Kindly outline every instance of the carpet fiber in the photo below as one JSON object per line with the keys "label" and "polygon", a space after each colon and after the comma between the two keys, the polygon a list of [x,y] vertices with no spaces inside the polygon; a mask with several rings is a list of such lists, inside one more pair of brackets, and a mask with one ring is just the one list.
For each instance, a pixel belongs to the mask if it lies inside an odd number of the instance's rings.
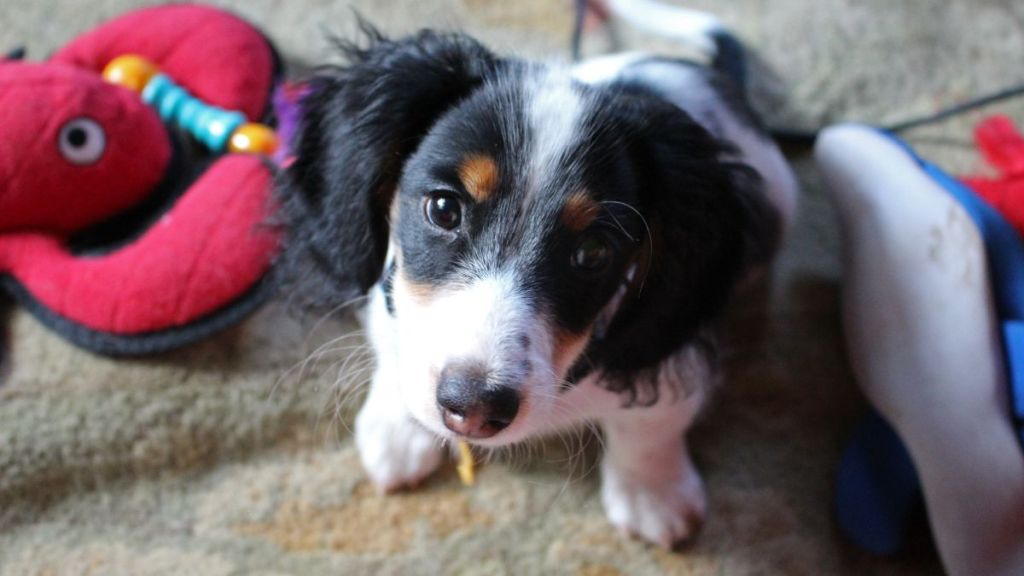
{"label": "carpet fiber", "polygon": [[[41,574],[574,574],[933,574],[941,570],[922,521],[906,554],[879,560],[857,551],[840,536],[831,507],[833,471],[844,440],[862,413],[863,403],[846,366],[838,312],[841,244],[832,210],[804,150],[791,154],[804,188],[800,218],[767,285],[739,300],[724,324],[725,386],[691,439],[709,491],[710,516],[698,539],[678,554],[621,539],[603,518],[594,470],[599,439],[582,433],[493,456],[471,490],[460,486],[450,466],[416,493],[379,497],[364,479],[348,428],[370,364],[355,326],[344,317],[302,322],[276,302],[239,327],[197,346],[151,359],[111,361],[72,349],[7,302],[0,304],[0,575]],[[771,122],[811,126],[845,119],[872,122],[896,120],[1023,80],[1024,5],[1006,1],[699,0],[686,5],[717,11],[775,72],[762,83]],[[568,1],[425,0],[387,3],[361,0],[353,6],[391,35],[427,25],[467,29],[500,51],[535,57],[565,57],[571,19]],[[333,59],[326,35],[354,33],[354,16],[347,3],[323,0],[222,2],[264,28],[290,62],[319,63]],[[22,44],[38,60],[75,34],[136,4],[127,0],[0,2],[0,51]],[[923,155],[954,171],[977,171],[981,164],[969,143],[974,114],[908,135]],[[623,28],[625,46],[678,53],[681,47]],[[1024,119],[1024,106],[1013,102],[995,109]],[[606,49],[601,36],[586,41],[589,54]]]}

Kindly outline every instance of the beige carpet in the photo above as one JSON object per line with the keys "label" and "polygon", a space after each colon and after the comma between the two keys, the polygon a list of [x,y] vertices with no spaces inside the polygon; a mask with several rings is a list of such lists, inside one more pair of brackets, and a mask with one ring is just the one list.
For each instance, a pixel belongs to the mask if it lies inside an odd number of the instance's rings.
{"label": "beige carpet", "polygon": [[[699,538],[683,553],[671,554],[619,538],[605,522],[597,496],[594,440],[583,435],[502,456],[483,468],[476,488],[462,489],[449,469],[416,493],[385,498],[375,495],[362,476],[347,427],[358,397],[337,394],[334,381],[363,382],[368,364],[357,337],[328,343],[354,328],[343,320],[300,323],[275,304],[235,329],[187,350],[144,360],[110,361],[72,349],[5,301],[0,306],[0,555],[0,574],[261,574],[866,574],[933,574],[941,571],[923,529],[916,532],[910,551],[890,560],[873,559],[848,545],[838,533],[831,507],[833,473],[839,450],[864,407],[845,363],[838,317],[839,240],[830,206],[805,155],[794,156],[805,190],[801,218],[777,265],[772,289],[738,302],[726,325],[727,385],[692,439],[710,494],[710,516]],[[1006,1],[702,0],[686,4],[716,11],[764,56],[790,94],[789,106],[770,109],[774,121],[892,120],[1024,80],[1024,4]],[[389,3],[366,0],[353,3],[384,30],[395,34],[426,25],[466,28],[502,51],[534,56],[566,55],[570,19],[567,0],[426,0]],[[313,63],[329,59],[325,32],[352,33],[353,14],[344,2],[321,0],[225,1],[264,28],[288,58]],[[35,60],[82,30],[135,4],[129,1],[33,0],[0,3],[0,49],[25,44]],[[955,170],[978,169],[979,161],[969,148],[971,116],[916,132],[911,139],[925,155]],[[623,31],[628,46],[680,50],[671,44]],[[1024,121],[1024,104],[996,107]],[[601,51],[601,39],[590,39],[588,51]]]}

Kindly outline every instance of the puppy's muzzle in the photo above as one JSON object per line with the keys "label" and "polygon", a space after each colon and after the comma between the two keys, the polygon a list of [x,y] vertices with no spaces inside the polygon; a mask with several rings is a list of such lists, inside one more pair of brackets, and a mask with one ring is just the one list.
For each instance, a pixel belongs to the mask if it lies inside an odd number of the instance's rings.
{"label": "puppy's muzzle", "polygon": [[447,428],[461,436],[477,439],[490,438],[510,425],[517,415],[520,405],[519,392],[510,385],[488,382],[487,372],[471,366],[448,366],[442,372],[437,388],[437,400],[443,422]]}

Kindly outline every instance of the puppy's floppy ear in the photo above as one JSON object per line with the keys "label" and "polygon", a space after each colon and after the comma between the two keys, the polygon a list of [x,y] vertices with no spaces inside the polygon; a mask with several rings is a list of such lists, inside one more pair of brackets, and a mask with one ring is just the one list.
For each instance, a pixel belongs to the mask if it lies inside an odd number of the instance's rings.
{"label": "puppy's floppy ear", "polygon": [[388,242],[388,213],[404,163],[440,115],[474,91],[498,65],[497,59],[471,37],[425,30],[400,40],[387,40],[369,25],[362,24],[370,45],[364,49],[348,43],[338,43],[350,65],[326,69],[312,80],[310,94],[303,100],[298,134],[293,144],[295,159],[282,178],[279,190],[291,237],[285,252],[285,267],[299,275],[308,274],[310,267],[322,274],[319,284],[327,290],[314,298],[314,304],[336,304],[365,293],[380,277]]}
{"label": "puppy's floppy ear", "polygon": [[640,183],[640,209],[651,232],[645,251],[640,257],[635,296],[626,301],[612,322],[604,340],[595,343],[594,358],[599,358],[611,387],[632,392],[634,401],[655,401],[658,390],[643,391],[633,387],[636,373],[655,367],[687,340],[694,337],[723,309],[737,284],[754,264],[766,262],[774,252],[780,233],[778,214],[765,196],[761,179],[751,168],[727,159],[729,149],[680,109],[656,99],[628,94],[624,125],[629,126],[628,144]]}

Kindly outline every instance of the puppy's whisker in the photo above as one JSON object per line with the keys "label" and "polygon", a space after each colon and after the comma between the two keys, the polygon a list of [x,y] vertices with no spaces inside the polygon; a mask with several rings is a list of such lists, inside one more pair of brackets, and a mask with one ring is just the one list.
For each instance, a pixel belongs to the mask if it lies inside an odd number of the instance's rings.
{"label": "puppy's whisker", "polygon": [[309,341],[326,321],[339,312],[347,308],[356,304],[362,304],[368,300],[368,294],[354,297],[347,301],[341,303],[322,314],[314,323],[309,330],[306,339],[302,342],[303,347],[308,346]]}
{"label": "puppy's whisker", "polygon": [[645,228],[649,245],[647,266],[645,267],[644,276],[641,280],[640,285],[638,290],[638,294],[642,294],[646,283],[648,273],[651,269],[653,261],[653,236],[651,229],[647,220],[641,212],[635,207],[625,202],[613,200],[605,200],[600,203],[621,206],[633,212],[639,217]]}
{"label": "puppy's whisker", "polygon": [[335,387],[336,391],[336,400],[341,401],[350,399],[352,395],[360,391],[364,385],[370,380],[374,370],[374,366],[373,359],[364,359],[357,365],[343,375],[339,374]]}
{"label": "puppy's whisker", "polygon": [[[330,371],[342,364],[341,368],[337,373],[334,385],[336,388],[344,378],[347,366],[352,362],[358,360],[365,360],[372,357],[372,348],[366,344],[361,344],[356,346],[340,347],[331,350],[330,353],[345,352],[349,352],[344,356],[336,360],[329,365],[327,370]],[[319,367],[319,358],[316,365],[317,370]],[[329,352],[325,351],[321,358]]]}
{"label": "puppy's whisker", "polygon": [[339,369],[336,384],[337,391],[335,404],[334,419],[337,425],[343,426],[350,435],[353,431],[343,416],[347,412],[348,404],[352,402],[371,380],[376,364],[375,358],[371,355],[361,358],[349,370],[349,366],[352,361],[354,354],[346,359],[344,365]]}
{"label": "puppy's whisker", "polygon": [[287,370],[278,378],[275,381],[268,393],[266,401],[270,401],[275,391],[279,387],[294,374],[298,371],[298,375],[295,379],[295,383],[300,383],[304,380],[311,363],[314,371],[317,368],[319,359],[329,347],[340,342],[350,338],[361,337],[366,333],[361,330],[356,330],[342,335],[322,344],[315,350]]}
{"label": "puppy's whisker", "polygon": [[365,331],[360,330],[347,333],[343,335],[330,340],[322,344],[307,357],[307,361],[310,359],[317,359],[336,350],[339,346],[338,345],[348,340],[355,339],[365,338]]}
{"label": "puppy's whisker", "polygon": [[638,240],[632,236],[614,213],[610,211],[605,211],[600,218],[595,221],[598,223],[606,223],[608,219],[613,223],[618,230],[631,241],[635,242]]}
{"label": "puppy's whisker", "polygon": [[[326,320],[338,312],[347,307],[366,301],[369,296],[364,295],[353,298],[334,307],[323,314],[313,325],[307,332],[307,334],[300,345],[301,350],[309,347],[309,343]],[[328,346],[337,341],[351,336],[355,334],[363,334],[363,331],[357,330],[358,331],[348,332],[321,345],[318,349]],[[295,366],[286,371],[284,375],[276,381],[268,396],[272,395],[277,386],[281,383],[286,376],[290,375]],[[303,377],[305,365],[316,352],[316,350],[297,364],[302,365],[303,370],[297,380],[301,381]]]}
{"label": "puppy's whisker", "polygon": [[[354,339],[362,339],[366,336],[364,331],[355,331],[338,337],[324,343],[308,356],[303,365],[303,370],[317,371],[320,366],[319,362],[326,356],[335,353],[344,351],[353,347],[348,346],[338,346],[343,342]],[[365,346],[365,342],[354,346],[354,347]]]}
{"label": "puppy's whisker", "polygon": [[[581,468],[579,464],[586,459],[586,451],[593,437],[597,437],[599,443],[603,445],[603,441],[594,423],[587,419],[579,408],[562,402],[562,396],[544,391],[535,391],[536,398],[548,400],[552,408],[552,415],[560,421],[565,421],[569,425],[564,428],[556,428],[555,432],[561,442],[566,452],[566,457],[553,461],[557,464],[566,466],[569,470],[566,486],[576,481],[577,471]],[[591,474],[597,463],[596,461],[580,472],[579,479]],[[561,385],[561,380],[553,370],[547,369],[548,375]]]}
{"label": "puppy's whisker", "polygon": [[[337,427],[339,423],[344,426],[349,433],[353,432],[341,416],[348,403],[356,397],[358,393],[370,383],[373,365],[375,360],[372,354],[360,358],[359,363],[350,371],[345,367],[362,352],[368,352],[372,350],[369,345],[358,346],[342,361],[346,364],[341,368],[332,386],[334,403],[333,420],[337,434]],[[318,415],[315,429],[319,430],[320,417],[327,410],[325,405],[325,410],[321,410]],[[330,402],[331,397],[325,401]]]}
{"label": "puppy's whisker", "polygon": [[340,378],[344,376],[349,364],[355,361],[360,361],[374,358],[372,349],[369,345],[363,344],[356,346],[348,347],[341,349],[337,349],[338,352],[349,352],[346,356],[333,362],[329,365],[328,370],[333,370],[337,368],[337,373]]}
{"label": "puppy's whisker", "polygon": [[324,415],[331,414],[330,423],[332,425],[337,441],[339,437],[337,427],[339,418],[337,416],[339,402],[344,402],[346,397],[357,387],[342,387],[337,381],[332,385],[333,395],[325,399],[324,407],[318,412],[315,430],[319,430],[320,424]]}

